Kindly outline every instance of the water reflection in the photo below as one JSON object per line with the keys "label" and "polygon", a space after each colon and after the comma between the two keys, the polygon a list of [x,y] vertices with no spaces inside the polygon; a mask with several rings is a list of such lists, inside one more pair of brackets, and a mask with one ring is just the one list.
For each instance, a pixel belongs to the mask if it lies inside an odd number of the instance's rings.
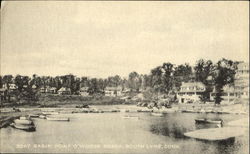
{"label": "water reflection", "polygon": [[163,123],[159,124],[155,124],[151,125],[150,131],[155,134],[160,134],[166,136],[175,138],[184,139],[186,138],[183,134],[188,131],[188,129],[182,126],[175,123],[171,125],[170,125],[167,123]]}
{"label": "water reflection", "polygon": [[[35,119],[35,123],[37,128],[37,132],[26,132],[8,127],[1,130],[1,152],[20,152],[24,153],[31,152],[49,153],[54,152],[64,152],[108,153],[169,153],[173,154],[180,153],[213,153],[226,154],[231,153],[240,154],[244,154],[248,148],[249,142],[247,137],[238,138],[235,140],[230,140],[223,142],[212,142],[200,141],[186,137],[182,134],[193,130],[207,128],[214,128],[218,126],[211,124],[195,124],[195,118],[216,118],[223,119],[225,122],[242,118],[241,116],[229,115],[204,114],[182,113],[167,114],[162,117],[155,117],[148,113],[126,113],[126,114],[141,117],[138,120],[121,118],[125,115],[124,113],[115,113],[95,114],[69,114],[71,122],[60,122],[48,121],[44,119]],[[72,145],[76,144],[83,145],[97,144],[102,146],[97,149],[88,149],[68,148],[59,149],[53,148],[25,149],[18,149],[14,146],[20,143],[29,144],[49,144],[53,146],[57,144],[68,145]],[[159,144],[164,144],[168,146],[174,145],[178,145],[179,148],[173,149],[164,149],[128,148],[123,148],[127,145],[157,145]],[[104,144],[111,145],[117,145],[123,147],[114,149],[102,147]]]}

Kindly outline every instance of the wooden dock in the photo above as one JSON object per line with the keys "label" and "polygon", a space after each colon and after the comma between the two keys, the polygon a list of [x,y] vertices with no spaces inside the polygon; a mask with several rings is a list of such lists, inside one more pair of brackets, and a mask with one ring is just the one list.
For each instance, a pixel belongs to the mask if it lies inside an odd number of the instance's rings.
{"label": "wooden dock", "polygon": [[185,133],[183,134],[187,137],[189,137],[202,140],[215,141],[225,140],[236,137],[243,135],[245,131],[245,129],[239,128],[236,129],[232,127],[224,127],[222,128],[215,128],[203,129],[197,130],[190,132]]}

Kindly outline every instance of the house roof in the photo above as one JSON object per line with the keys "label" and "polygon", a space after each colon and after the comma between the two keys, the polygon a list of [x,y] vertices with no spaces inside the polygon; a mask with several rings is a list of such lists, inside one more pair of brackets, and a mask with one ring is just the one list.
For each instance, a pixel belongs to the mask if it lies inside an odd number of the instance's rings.
{"label": "house roof", "polygon": [[89,89],[89,87],[82,87],[81,86],[80,91],[85,91]]}
{"label": "house roof", "polygon": [[189,87],[194,86],[205,87],[205,85],[203,83],[199,82],[183,82],[181,86],[184,87]]}
{"label": "house roof", "polygon": [[59,89],[58,92],[66,91],[70,91],[70,88],[63,87]]}
{"label": "house roof", "polygon": [[203,83],[199,82],[183,82],[181,86],[181,88],[188,87],[196,87],[193,89],[182,89],[179,91],[184,92],[204,92],[205,90],[205,85]]}

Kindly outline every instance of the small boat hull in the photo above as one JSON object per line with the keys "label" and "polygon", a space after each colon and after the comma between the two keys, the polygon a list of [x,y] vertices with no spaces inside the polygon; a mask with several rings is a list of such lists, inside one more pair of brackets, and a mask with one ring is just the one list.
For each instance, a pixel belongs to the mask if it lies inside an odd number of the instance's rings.
{"label": "small boat hull", "polygon": [[60,113],[58,112],[42,112],[42,114],[47,115],[56,115]]}
{"label": "small boat hull", "polygon": [[222,121],[220,120],[214,120],[200,119],[195,119],[195,122],[198,123],[204,123],[217,124],[222,124]]}
{"label": "small boat hull", "polygon": [[44,119],[46,119],[46,116],[44,115],[39,115],[39,118]]}
{"label": "small boat hull", "polygon": [[26,131],[35,131],[36,129],[37,128],[33,125],[25,125],[13,123],[12,122],[11,126],[17,129],[18,129]]}
{"label": "small boat hull", "polygon": [[17,124],[30,125],[34,123],[30,120],[24,119],[17,119],[13,121],[16,123],[14,124]]}
{"label": "small boat hull", "polygon": [[38,118],[40,116],[37,114],[30,114],[29,117],[34,118]]}
{"label": "small boat hull", "polygon": [[139,119],[139,117],[137,116],[123,116],[123,119]]}
{"label": "small boat hull", "polygon": [[47,120],[52,121],[70,121],[70,119],[66,117],[46,117]]}
{"label": "small boat hull", "polygon": [[159,117],[163,117],[163,113],[151,113],[151,115]]}

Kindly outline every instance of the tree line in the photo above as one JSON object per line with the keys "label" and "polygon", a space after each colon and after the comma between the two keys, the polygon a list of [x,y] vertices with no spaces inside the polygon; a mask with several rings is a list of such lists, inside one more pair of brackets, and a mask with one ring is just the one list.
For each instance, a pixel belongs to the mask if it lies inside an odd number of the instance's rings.
{"label": "tree line", "polygon": [[119,75],[111,76],[107,78],[99,78],[77,77],[75,75],[71,74],[53,77],[49,76],[39,76],[35,74],[31,77],[27,76],[17,75],[16,76],[8,75],[0,76],[0,89],[3,85],[7,85],[7,91],[9,91],[9,87],[12,82],[17,86],[17,90],[11,93],[18,98],[25,98],[29,100],[37,100],[37,93],[41,87],[55,87],[57,91],[62,87],[70,88],[72,94],[77,94],[81,87],[88,87],[88,91],[90,95],[97,94],[102,94],[106,87],[116,87],[120,86],[124,89],[126,88],[132,91],[137,92],[141,89],[149,89],[153,93],[162,94],[166,94],[173,93],[179,90],[182,82],[194,81],[201,82],[206,86],[206,90],[202,96],[202,100],[206,101],[209,97],[209,93],[213,90],[214,86],[216,91],[215,103],[220,103],[224,85],[234,83],[234,76],[236,72],[238,62],[226,59],[224,58],[215,63],[210,60],[201,59],[197,61],[194,67],[192,67],[187,63],[179,65],[175,65],[169,62],[163,63],[163,64],[152,69],[149,74],[140,74],[134,71],[129,74],[127,78],[121,78]]}

